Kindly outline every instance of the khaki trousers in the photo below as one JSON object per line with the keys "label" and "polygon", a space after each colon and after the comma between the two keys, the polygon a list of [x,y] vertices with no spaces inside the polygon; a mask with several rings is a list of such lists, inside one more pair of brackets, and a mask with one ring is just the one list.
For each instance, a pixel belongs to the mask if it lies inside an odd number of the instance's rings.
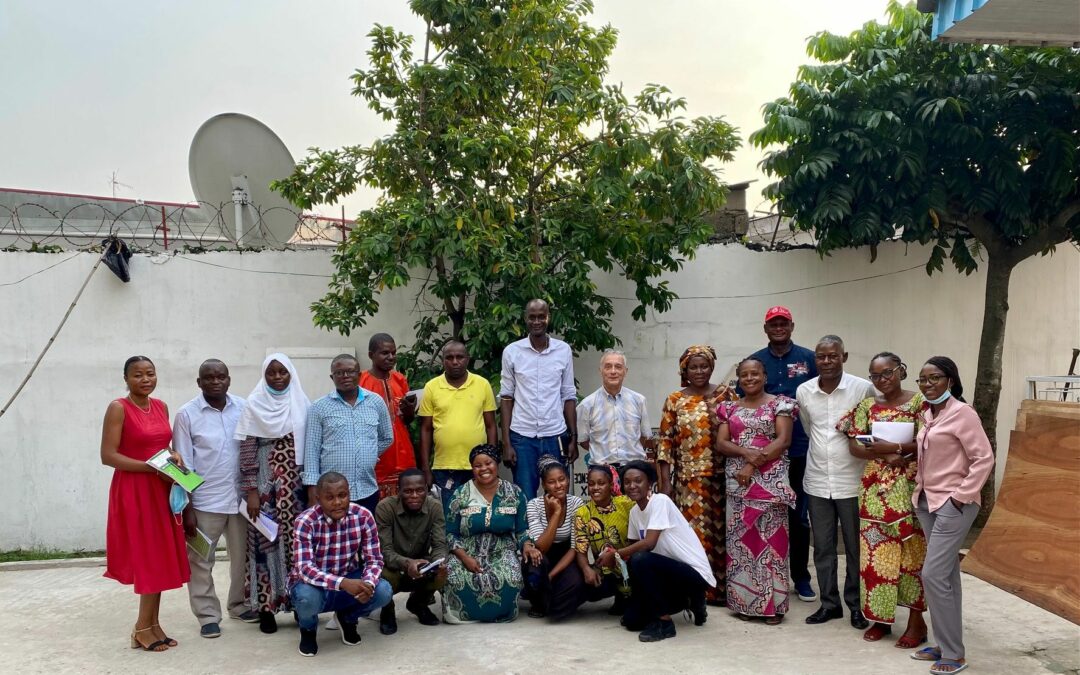
{"label": "khaki trousers", "polygon": [[[207,512],[194,509],[198,527],[211,541],[211,545],[215,548],[221,536],[225,535],[230,572],[230,584],[227,601],[229,615],[235,617],[246,611],[244,594],[248,522],[239,514],[224,514]],[[193,613],[202,625],[222,622],[221,604],[215,589],[212,573],[215,557],[212,553],[210,560],[203,559],[188,548],[188,552],[191,574],[188,586],[190,605]]]}

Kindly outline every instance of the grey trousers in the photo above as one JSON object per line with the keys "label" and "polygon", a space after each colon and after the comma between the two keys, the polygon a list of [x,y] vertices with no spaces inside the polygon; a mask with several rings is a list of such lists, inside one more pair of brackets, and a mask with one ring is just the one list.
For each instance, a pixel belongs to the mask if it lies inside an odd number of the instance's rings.
{"label": "grey trousers", "polygon": [[979,505],[974,503],[965,504],[958,510],[949,499],[935,512],[929,512],[925,494],[921,494],[915,511],[927,540],[927,549],[922,571],[922,578],[927,605],[931,616],[932,632],[944,658],[957,660],[965,657],[962,635],[962,596],[959,551],[979,511]]}
{"label": "grey trousers", "polygon": [[[232,616],[238,616],[246,611],[244,590],[246,566],[246,545],[248,522],[239,514],[218,514],[194,509],[198,527],[210,540],[215,548],[221,536],[225,534],[230,568],[230,584],[227,602],[228,613]],[[191,573],[188,589],[191,609],[201,625],[222,622],[221,604],[216,592],[212,575],[214,556],[207,562],[188,548],[188,555]]]}
{"label": "grey trousers", "polygon": [[832,610],[841,608],[837,577],[838,567],[837,543],[838,527],[844,543],[846,566],[843,600],[852,613],[860,608],[859,553],[860,549],[858,497],[839,499],[828,499],[807,494],[814,549],[814,564],[816,569],[822,608]]}

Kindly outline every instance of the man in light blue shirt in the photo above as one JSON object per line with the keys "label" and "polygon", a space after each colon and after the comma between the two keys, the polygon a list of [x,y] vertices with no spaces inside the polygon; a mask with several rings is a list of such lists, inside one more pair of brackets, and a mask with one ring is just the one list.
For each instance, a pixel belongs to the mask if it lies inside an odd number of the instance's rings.
{"label": "man in light blue shirt", "polygon": [[[239,441],[234,438],[235,429],[246,403],[243,398],[228,394],[231,379],[226,364],[215,358],[201,363],[196,382],[202,392],[177,410],[173,424],[173,447],[188,467],[205,480],[190,496],[191,501],[183,516],[185,533],[187,537],[197,536],[196,528],[208,537],[212,551],[223,534],[226,538],[230,573],[227,609],[230,616],[250,623],[259,621],[257,613],[244,607],[247,524],[238,508]],[[188,553],[191,575],[188,587],[191,609],[200,623],[200,636],[215,639],[221,634],[222,609],[213,582],[214,555],[207,560],[189,548]]]}
{"label": "man in light blue shirt", "polygon": [[576,431],[576,389],[574,381],[572,349],[566,343],[547,334],[550,316],[548,302],[535,298],[525,306],[525,320],[528,337],[510,344],[503,351],[500,390],[504,452],[504,463],[512,468],[515,482],[530,499],[538,494],[539,478],[537,461],[542,454],[550,454],[571,465],[577,458]]}
{"label": "man in light blue shirt", "polygon": [[374,513],[379,497],[374,468],[380,456],[393,442],[393,431],[388,409],[380,396],[362,390],[358,384],[360,369],[358,360],[350,354],[340,354],[331,362],[331,377],[336,390],[313,403],[308,413],[305,449],[305,462],[301,480],[308,488],[309,504],[316,504],[315,488],[320,476],[329,471],[340,473],[348,480],[351,500]]}
{"label": "man in light blue shirt", "polygon": [[603,385],[577,405],[578,442],[589,454],[588,463],[620,467],[630,461],[647,459],[646,448],[652,445],[652,434],[645,396],[622,385],[628,371],[625,356],[621,351],[607,350],[601,357],[600,371]]}

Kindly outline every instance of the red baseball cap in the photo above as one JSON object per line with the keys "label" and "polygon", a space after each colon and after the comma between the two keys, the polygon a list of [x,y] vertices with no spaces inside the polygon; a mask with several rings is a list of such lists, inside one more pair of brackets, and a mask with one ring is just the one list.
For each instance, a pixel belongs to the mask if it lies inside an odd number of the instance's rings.
{"label": "red baseball cap", "polygon": [[793,322],[793,317],[789,309],[783,306],[775,306],[768,309],[765,315],[765,323],[776,317],[783,317]]}

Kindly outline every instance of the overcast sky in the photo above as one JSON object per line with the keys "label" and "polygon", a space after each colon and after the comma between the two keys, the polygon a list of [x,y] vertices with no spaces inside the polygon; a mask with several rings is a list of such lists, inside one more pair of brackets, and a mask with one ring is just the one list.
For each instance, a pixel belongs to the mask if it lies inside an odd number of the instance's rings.
{"label": "overcast sky", "polygon": [[[176,201],[193,199],[186,163],[191,137],[203,121],[220,112],[235,111],[254,116],[275,130],[298,160],[310,145],[327,148],[369,142],[390,129],[349,93],[348,74],[365,63],[366,34],[375,22],[414,32],[421,26],[403,0],[183,0],[104,0],[100,2],[1,0],[0,19],[0,186],[109,196],[112,171],[133,188],[119,187],[117,196]],[[689,115],[723,115],[739,128],[744,139],[760,125],[760,105],[785,94],[799,64],[806,63],[805,38],[820,30],[846,33],[883,15],[886,0],[597,0],[593,24],[611,23],[620,33],[608,81],[623,83],[630,94],[651,81],[664,84],[689,101]],[[730,182],[758,179],[747,202],[754,209],[764,178],[757,169],[761,151],[744,145],[723,176]],[[350,215],[374,202],[374,194],[365,191],[344,201]]]}

